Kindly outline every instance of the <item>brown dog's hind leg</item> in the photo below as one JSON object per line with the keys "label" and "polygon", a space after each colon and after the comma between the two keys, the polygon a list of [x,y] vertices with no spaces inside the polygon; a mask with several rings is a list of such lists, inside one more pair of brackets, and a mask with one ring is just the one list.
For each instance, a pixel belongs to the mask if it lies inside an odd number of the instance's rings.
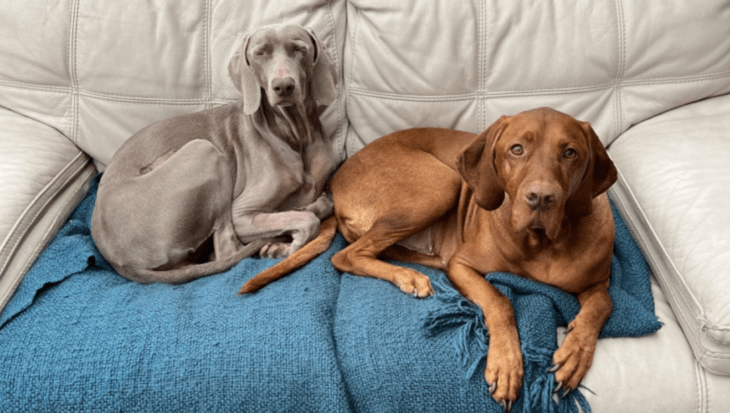
{"label": "brown dog's hind leg", "polygon": [[[331,184],[339,230],[351,244],[332,258],[332,263],[338,270],[362,276],[369,276],[389,281],[406,293],[419,297],[426,297],[433,294],[433,289],[427,276],[417,271],[383,262],[377,258],[391,246],[434,225],[456,207],[461,188],[461,180],[458,173],[431,154],[398,141],[419,138],[407,135],[395,134],[372,143],[351,157],[336,173]],[[396,248],[388,251],[385,256],[400,251]]]}
{"label": "brown dog's hind leg", "polygon": [[433,294],[433,289],[427,276],[415,270],[390,264],[378,259],[378,255],[387,248],[412,234],[403,235],[393,230],[391,223],[386,220],[379,220],[360,238],[333,256],[332,261],[333,265],[340,271],[362,276],[370,276],[388,281],[397,286],[405,293],[420,298],[428,297]]}
{"label": "brown dog's hind leg", "polygon": [[453,204],[452,200],[458,196],[458,187],[443,181],[439,199],[429,204],[421,203],[419,208],[412,204],[406,213],[400,212],[398,207],[389,210],[374,222],[364,233],[352,225],[348,219],[340,217],[339,229],[351,244],[333,256],[332,263],[340,271],[362,276],[368,276],[388,281],[400,288],[404,293],[421,298],[432,295],[434,291],[427,276],[418,271],[384,262],[380,258],[412,262],[436,268],[443,268],[442,257],[437,255],[431,256],[413,251],[395,244],[434,225],[450,211]]}
{"label": "brown dog's hind leg", "polygon": [[446,266],[440,255],[430,255],[409,249],[400,245],[394,245],[385,249],[379,256],[382,259],[398,261],[410,262],[441,270],[445,270]]}

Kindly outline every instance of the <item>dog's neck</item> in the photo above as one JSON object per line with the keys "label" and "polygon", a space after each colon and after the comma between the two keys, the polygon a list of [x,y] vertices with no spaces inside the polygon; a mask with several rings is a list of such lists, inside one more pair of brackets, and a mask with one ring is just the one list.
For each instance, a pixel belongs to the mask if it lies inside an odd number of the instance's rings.
{"label": "dog's neck", "polygon": [[253,123],[258,128],[265,129],[273,135],[279,138],[297,151],[301,151],[303,147],[310,143],[314,139],[317,132],[315,128],[319,123],[316,111],[316,105],[311,97],[307,99],[302,103],[296,104],[289,106],[271,106],[268,101],[265,95],[262,96],[260,109],[252,115]]}

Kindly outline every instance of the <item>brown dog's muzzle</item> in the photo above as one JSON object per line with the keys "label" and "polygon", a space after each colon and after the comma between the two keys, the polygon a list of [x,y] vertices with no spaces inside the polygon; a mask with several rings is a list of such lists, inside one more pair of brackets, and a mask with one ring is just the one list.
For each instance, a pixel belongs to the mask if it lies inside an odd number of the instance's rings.
{"label": "brown dog's muzzle", "polygon": [[559,196],[560,188],[556,185],[550,183],[540,182],[535,182],[526,186],[523,191],[523,196],[525,203],[532,209],[542,211],[548,210],[555,206]]}
{"label": "brown dog's muzzle", "polygon": [[513,229],[517,232],[530,231],[533,235],[544,236],[551,240],[557,237],[561,229],[564,213],[565,196],[562,189],[556,182],[546,181],[532,181],[519,186],[516,192],[512,208],[512,221]]}
{"label": "brown dog's muzzle", "polygon": [[540,144],[532,144],[528,150],[532,153],[531,160],[520,158],[518,163],[512,165],[514,173],[505,184],[505,190],[512,201],[512,219],[513,229],[518,232],[528,231],[534,235],[545,236],[551,240],[556,239],[560,232],[565,213],[565,205],[570,193],[575,189],[585,169],[574,163],[568,168],[558,160],[559,156],[553,153],[552,145]]}

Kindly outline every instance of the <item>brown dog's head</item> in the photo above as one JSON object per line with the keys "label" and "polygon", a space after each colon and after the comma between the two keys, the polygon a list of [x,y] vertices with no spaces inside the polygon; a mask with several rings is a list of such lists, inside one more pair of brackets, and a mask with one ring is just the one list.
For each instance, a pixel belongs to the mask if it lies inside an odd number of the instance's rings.
{"label": "brown dog's head", "polygon": [[279,26],[262,28],[245,37],[242,46],[236,51],[229,64],[229,73],[236,88],[242,93],[244,100],[244,113],[251,115],[259,109],[263,90],[269,104],[274,107],[282,107],[294,105],[301,105],[310,97],[314,99],[318,105],[326,106],[335,101],[337,77],[335,67],[316,35],[311,31],[296,25]]}
{"label": "brown dog's head", "polygon": [[504,116],[500,118],[463,150],[457,161],[458,170],[464,180],[474,192],[476,202],[485,210],[498,209],[507,196],[511,210],[511,223],[514,230],[520,232],[526,230],[544,233],[550,239],[554,239],[560,230],[564,216],[586,216],[592,212],[592,199],[605,191],[617,180],[617,170],[589,123],[581,122],[566,114],[547,108],[539,108],[510,117]]}

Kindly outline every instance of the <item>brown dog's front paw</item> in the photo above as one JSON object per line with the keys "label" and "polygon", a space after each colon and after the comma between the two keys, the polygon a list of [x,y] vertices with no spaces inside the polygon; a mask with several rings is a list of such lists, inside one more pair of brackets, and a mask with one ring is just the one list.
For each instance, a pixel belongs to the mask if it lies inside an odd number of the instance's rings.
{"label": "brown dog's front paw", "polygon": [[429,278],[420,272],[406,268],[403,268],[404,271],[398,274],[397,279],[397,284],[403,292],[418,298],[424,298],[434,294]]}
{"label": "brown dog's front paw", "polygon": [[592,363],[597,338],[589,332],[585,332],[571,324],[568,328],[568,333],[565,340],[559,349],[555,353],[553,358],[554,366],[551,370],[555,372],[555,379],[557,383],[562,383],[562,387],[567,391],[577,389],[590,367]]}
{"label": "brown dog's front paw", "polygon": [[517,398],[522,385],[523,374],[524,375],[522,354],[519,347],[519,342],[510,344],[506,342],[501,343],[492,337],[490,341],[485,372],[485,378],[489,386],[490,393],[495,400],[502,406],[505,411],[510,411],[512,404]]}

